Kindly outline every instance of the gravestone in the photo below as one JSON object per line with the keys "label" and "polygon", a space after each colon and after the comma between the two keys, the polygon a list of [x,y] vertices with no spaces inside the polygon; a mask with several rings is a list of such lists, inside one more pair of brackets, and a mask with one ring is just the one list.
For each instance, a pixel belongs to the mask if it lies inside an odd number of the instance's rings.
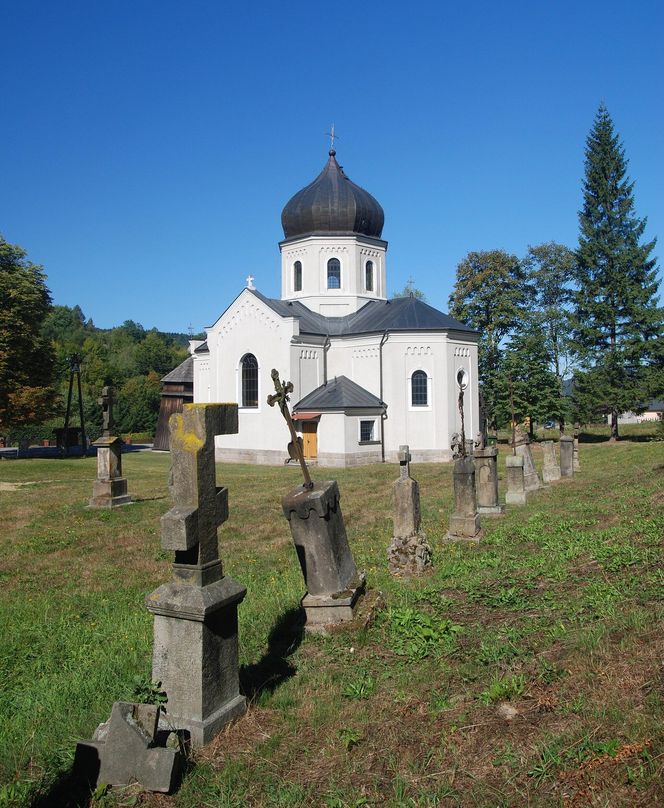
{"label": "gravestone", "polygon": [[556,454],[556,444],[551,440],[541,441],[543,456],[543,463],[542,478],[545,483],[557,481],[560,479],[560,466]]}
{"label": "gravestone", "polygon": [[92,444],[97,450],[97,478],[93,485],[93,495],[89,502],[90,508],[111,508],[131,503],[131,498],[127,492],[127,481],[122,475],[122,450],[123,442],[120,437],[112,436],[113,418],[113,388],[105,385],[102,389],[102,396],[98,401],[103,411],[103,435]]}
{"label": "gravestone", "polygon": [[236,404],[185,404],[182,413],[172,415],[169,422],[170,435],[171,469],[169,486],[174,506],[161,519],[162,548],[175,552],[172,582],[163,585],[146,597],[146,606],[154,615],[153,681],[159,681],[168,698],[167,717],[176,729],[189,731],[193,746],[205,745],[230,721],[246,711],[246,700],[239,692],[238,641],[238,607],[247,590],[223,572],[218,550],[217,528],[228,518],[228,489],[216,486],[214,436],[238,432],[238,410]]}
{"label": "gravestone", "polygon": [[579,433],[580,431],[578,427],[575,427],[573,435],[574,440],[573,443],[573,470],[576,474],[576,472],[580,471],[579,448]]}
{"label": "gravestone", "polygon": [[527,496],[524,483],[524,477],[523,470],[524,460],[522,455],[508,455],[506,459],[506,474],[507,482],[506,505],[525,505],[527,502]]}
{"label": "gravestone", "polygon": [[476,446],[474,453],[474,461],[476,473],[477,489],[477,509],[480,514],[503,515],[505,510],[504,505],[499,503],[498,494],[498,475],[497,462],[498,450],[496,446],[484,447]]}
{"label": "gravestone", "polygon": [[301,439],[297,436],[288,405],[289,395],[294,390],[292,382],[280,381],[278,370],[272,368],[271,375],[276,393],[267,396],[268,406],[278,406],[287,424],[291,438],[288,448],[289,456],[299,461],[305,482],[291,490],[282,500],[283,513],[288,521],[307,591],[301,602],[306,615],[305,630],[325,632],[326,627],[352,620],[360,599],[366,591],[366,580],[364,574],[358,574],[348,543],[340,502],[340,494],[336,481],[312,482],[304,456]]}
{"label": "gravestone", "polygon": [[137,783],[149,791],[169,793],[176,787],[184,768],[184,757],[177,743],[176,748],[166,746],[171,734],[168,729],[163,729],[159,723],[160,708],[155,705],[115,702],[109,720],[97,727],[92,739],[77,743],[74,765],[75,772],[86,779],[93,787],[102,785],[125,786]]}
{"label": "gravestone", "polygon": [[420,574],[431,565],[431,549],[421,528],[420,498],[418,482],[410,477],[410,463],[411,457],[408,446],[399,446],[400,475],[393,485],[394,503],[394,535],[388,551],[388,566],[392,574]]}
{"label": "gravestone", "polygon": [[560,469],[561,477],[572,477],[574,473],[573,462],[573,446],[574,440],[572,436],[568,435],[561,435],[559,444],[560,458]]}
{"label": "gravestone", "polygon": [[542,488],[542,484],[535,468],[530,444],[527,438],[525,440],[516,444],[516,455],[523,457],[524,480],[524,484],[526,491],[533,491]]}
{"label": "gravestone", "polygon": [[453,471],[453,479],[455,499],[455,509],[450,518],[447,539],[453,541],[466,541],[478,543],[481,538],[481,531],[480,518],[477,507],[475,480],[475,466],[471,457],[462,456],[455,459]]}

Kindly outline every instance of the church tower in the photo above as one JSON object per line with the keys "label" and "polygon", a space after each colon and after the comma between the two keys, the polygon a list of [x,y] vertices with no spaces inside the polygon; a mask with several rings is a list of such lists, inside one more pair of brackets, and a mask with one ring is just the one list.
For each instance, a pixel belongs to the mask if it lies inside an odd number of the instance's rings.
{"label": "church tower", "polygon": [[350,180],[336,160],[336,151],[332,148],[329,152],[329,159],[323,170],[313,182],[295,194],[284,207],[281,218],[285,239],[279,244],[282,258],[282,301],[298,300],[310,309],[328,317],[345,316],[358,310],[369,300],[387,300],[386,261],[387,242],[381,239],[384,222],[384,210],[373,196]]}

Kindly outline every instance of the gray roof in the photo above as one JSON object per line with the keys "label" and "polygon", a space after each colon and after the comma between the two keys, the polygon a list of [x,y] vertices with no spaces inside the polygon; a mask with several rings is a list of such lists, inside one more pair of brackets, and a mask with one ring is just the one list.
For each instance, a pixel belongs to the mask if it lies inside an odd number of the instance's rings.
{"label": "gray roof", "polygon": [[323,170],[313,182],[296,193],[288,202],[282,212],[282,225],[286,239],[298,238],[306,235],[328,233],[355,233],[377,238],[381,237],[384,220],[384,210],[373,196],[350,180],[336,160],[336,150],[330,149],[328,162]]}
{"label": "gray roof", "polygon": [[193,385],[193,356],[188,356],[184,361],[173,370],[161,379],[162,382],[179,383],[184,384],[188,383]]}
{"label": "gray roof", "polygon": [[334,378],[314,390],[303,398],[292,408],[296,411],[313,410],[370,409],[385,408],[385,404],[377,397],[353,381],[342,375]]}
{"label": "gray roof", "polygon": [[200,345],[196,348],[195,347],[194,352],[195,354],[202,353],[209,353],[209,349],[208,345],[207,340]]}
{"label": "gray roof", "polygon": [[468,326],[412,296],[387,300],[370,300],[356,312],[342,317],[327,317],[312,311],[299,301],[285,301],[268,298],[256,290],[250,291],[282,317],[298,317],[301,334],[340,336],[349,336],[363,334],[402,331],[432,331],[455,330],[471,334],[478,333]]}

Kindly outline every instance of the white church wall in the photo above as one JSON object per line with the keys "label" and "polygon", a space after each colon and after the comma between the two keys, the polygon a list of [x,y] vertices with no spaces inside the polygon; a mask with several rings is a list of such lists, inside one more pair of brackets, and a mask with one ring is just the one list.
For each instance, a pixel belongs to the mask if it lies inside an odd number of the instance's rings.
{"label": "white church wall", "polygon": [[[335,467],[351,467],[381,461],[380,426],[380,414],[376,413],[368,414],[359,412],[348,414],[340,412],[327,412],[322,415],[318,429],[318,462],[320,466]],[[360,443],[360,420],[369,420],[375,422],[375,443]]]}

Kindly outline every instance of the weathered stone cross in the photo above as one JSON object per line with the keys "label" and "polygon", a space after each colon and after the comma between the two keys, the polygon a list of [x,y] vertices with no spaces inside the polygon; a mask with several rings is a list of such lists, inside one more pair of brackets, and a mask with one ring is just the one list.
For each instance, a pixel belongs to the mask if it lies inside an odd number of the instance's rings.
{"label": "weathered stone cross", "polygon": [[172,463],[169,487],[174,506],[161,518],[162,548],[175,551],[174,576],[189,583],[204,586],[223,577],[218,550],[217,528],[228,518],[228,495],[226,487],[217,487],[214,451],[214,435],[237,432],[237,407],[222,405],[191,404],[185,406],[183,412],[171,417],[170,451]]}
{"label": "weathered stone cross", "polygon": [[109,386],[103,386],[101,396],[97,401],[97,404],[102,407],[103,427],[103,436],[107,437],[111,436],[114,425],[113,415],[114,393],[113,387]]}
{"label": "weathered stone cross", "polygon": [[412,457],[409,451],[409,445],[400,445],[398,453],[400,468],[400,479],[406,479],[410,477],[410,462]]}

